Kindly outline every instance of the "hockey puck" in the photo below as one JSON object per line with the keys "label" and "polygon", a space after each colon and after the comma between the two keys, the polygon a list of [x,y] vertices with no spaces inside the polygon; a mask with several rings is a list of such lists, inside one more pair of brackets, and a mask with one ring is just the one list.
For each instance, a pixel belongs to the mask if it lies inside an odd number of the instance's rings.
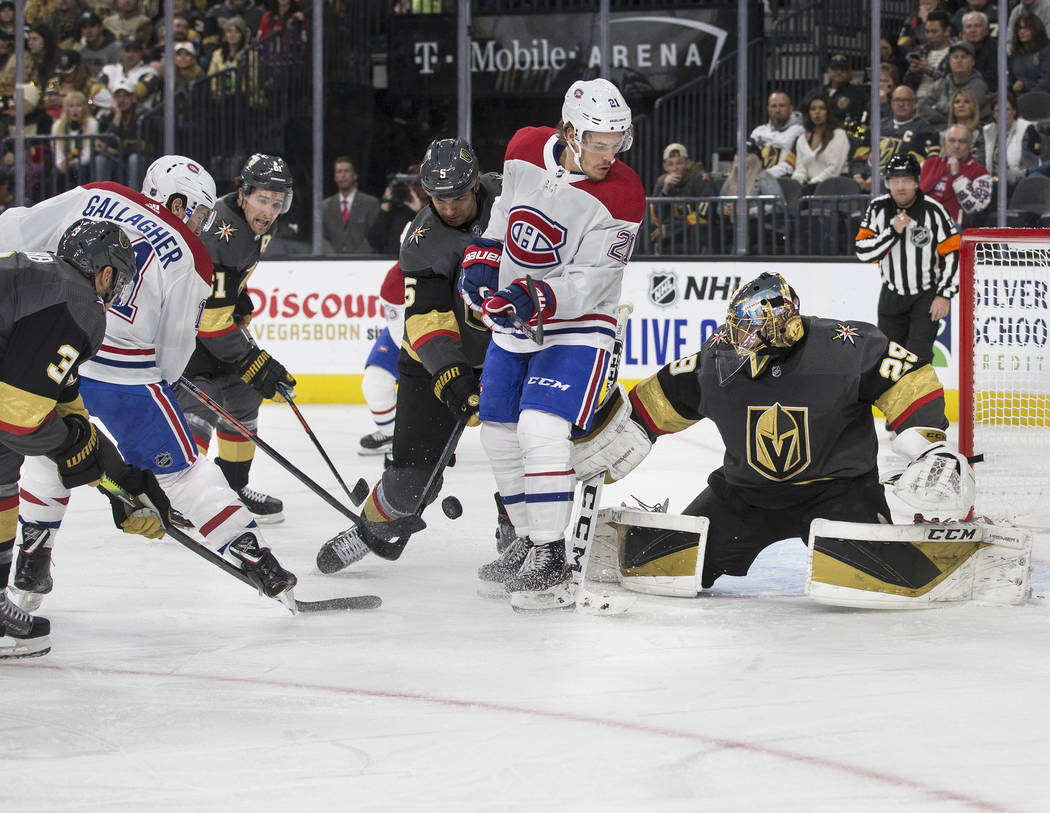
{"label": "hockey puck", "polygon": [[462,515],[463,511],[462,505],[456,497],[452,496],[448,496],[442,500],[441,507],[444,514],[450,519],[456,520]]}

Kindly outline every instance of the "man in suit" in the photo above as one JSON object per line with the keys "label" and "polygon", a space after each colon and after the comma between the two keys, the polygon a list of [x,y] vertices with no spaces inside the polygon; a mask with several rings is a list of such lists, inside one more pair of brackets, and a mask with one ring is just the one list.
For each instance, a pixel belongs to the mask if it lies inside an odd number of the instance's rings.
{"label": "man in suit", "polygon": [[367,235],[378,214],[379,208],[378,199],[357,189],[357,174],[352,160],[346,156],[338,156],[334,162],[334,178],[338,193],[325,199],[322,204],[323,222],[323,236],[331,251],[338,254],[372,253],[373,249],[367,239]]}

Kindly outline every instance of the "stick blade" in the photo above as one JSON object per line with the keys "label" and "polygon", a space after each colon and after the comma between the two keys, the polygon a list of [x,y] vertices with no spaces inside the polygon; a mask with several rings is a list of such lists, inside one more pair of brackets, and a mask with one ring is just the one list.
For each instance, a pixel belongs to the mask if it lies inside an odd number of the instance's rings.
{"label": "stick blade", "polygon": [[349,610],[376,609],[382,605],[382,600],[379,596],[371,595],[340,597],[316,601],[295,601],[296,611],[305,613],[316,612],[349,611]]}

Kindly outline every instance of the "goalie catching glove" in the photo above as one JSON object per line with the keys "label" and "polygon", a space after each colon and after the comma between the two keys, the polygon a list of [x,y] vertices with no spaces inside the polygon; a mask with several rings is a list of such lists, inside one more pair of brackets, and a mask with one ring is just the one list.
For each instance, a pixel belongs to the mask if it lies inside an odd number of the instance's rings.
{"label": "goalie catching glove", "polygon": [[459,294],[469,308],[480,315],[484,300],[498,289],[499,269],[502,253],[502,245],[499,241],[482,238],[476,238],[466,247],[461,264],[462,270],[458,282]]}
{"label": "goalie catching glove", "polygon": [[480,399],[478,379],[471,368],[463,364],[455,364],[447,367],[436,374],[433,379],[434,393],[437,398],[446,404],[456,419],[471,427],[480,424],[478,413]]}
{"label": "goalie catching glove", "polygon": [[976,490],[974,471],[966,457],[953,449],[947,442],[944,431],[929,427],[912,427],[903,431],[892,442],[893,451],[911,461],[901,474],[889,478],[887,482],[893,484],[894,494],[918,512],[925,521],[969,520],[972,516]]}
{"label": "goalie catching glove", "polygon": [[623,478],[647,456],[652,447],[652,441],[644,428],[632,418],[632,408],[623,384],[617,384],[612,394],[604,401],[595,414],[591,431],[573,443],[572,461],[577,477],[582,480],[586,480],[599,473],[606,472],[605,481],[611,483]]}
{"label": "goalie catching glove", "polygon": [[293,389],[297,381],[287,372],[285,367],[278,362],[265,351],[254,347],[249,354],[240,362],[240,377],[254,388],[266,399],[271,399],[279,403],[286,402],[281,388],[287,388],[289,395],[294,397]]}

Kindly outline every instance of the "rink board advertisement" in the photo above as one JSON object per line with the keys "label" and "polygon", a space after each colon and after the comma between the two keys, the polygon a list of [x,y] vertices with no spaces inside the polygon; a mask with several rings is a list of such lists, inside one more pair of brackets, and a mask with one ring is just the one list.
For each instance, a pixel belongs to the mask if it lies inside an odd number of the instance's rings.
{"label": "rink board advertisement", "polygon": [[[629,383],[654,374],[662,365],[696,351],[724,319],[729,300],[738,286],[765,270],[781,272],[799,294],[803,314],[874,323],[880,285],[877,267],[854,262],[823,263],[643,260],[631,262],[624,279],[623,299],[634,304],[625,342],[621,379]],[[369,351],[385,323],[377,293],[391,261],[315,261],[291,260],[261,262],[248,283],[256,308],[250,328],[257,342],[285,365],[299,381],[301,401],[362,403],[360,380]],[[951,416],[956,414],[957,364],[952,352],[959,338],[950,317],[938,338],[934,365],[947,393]]]}

